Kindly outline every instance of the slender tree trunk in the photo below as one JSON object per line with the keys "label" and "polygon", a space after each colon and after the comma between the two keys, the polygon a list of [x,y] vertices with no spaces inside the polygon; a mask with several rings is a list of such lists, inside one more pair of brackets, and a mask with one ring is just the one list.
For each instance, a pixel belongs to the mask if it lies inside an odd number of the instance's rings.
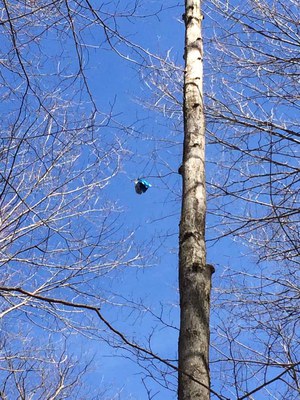
{"label": "slender tree trunk", "polygon": [[209,357],[209,316],[212,267],[206,264],[205,229],[206,201],[205,174],[205,125],[203,105],[203,48],[201,32],[201,25],[202,17],[200,7],[200,0],[186,0],[184,20],[186,28],[185,43],[184,101],[184,139],[183,162],[180,172],[183,179],[183,186],[179,244],[179,280],[181,317],[179,343],[179,377],[178,400],[206,400],[210,398]]}

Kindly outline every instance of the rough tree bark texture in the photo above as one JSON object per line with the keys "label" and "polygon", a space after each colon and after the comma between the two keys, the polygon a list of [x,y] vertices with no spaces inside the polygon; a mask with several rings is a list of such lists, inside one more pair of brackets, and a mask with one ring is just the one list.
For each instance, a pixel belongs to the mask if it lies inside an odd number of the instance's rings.
{"label": "rough tree bark texture", "polygon": [[184,18],[186,29],[185,46],[184,105],[184,139],[183,162],[180,172],[183,180],[182,204],[179,242],[179,280],[181,317],[179,343],[179,377],[178,400],[206,400],[210,398],[209,388],[210,384],[209,373],[209,316],[212,267],[206,264],[205,229],[206,199],[205,176],[205,125],[203,105],[203,48],[201,32],[201,25],[202,17],[200,7],[200,0],[186,0]]}

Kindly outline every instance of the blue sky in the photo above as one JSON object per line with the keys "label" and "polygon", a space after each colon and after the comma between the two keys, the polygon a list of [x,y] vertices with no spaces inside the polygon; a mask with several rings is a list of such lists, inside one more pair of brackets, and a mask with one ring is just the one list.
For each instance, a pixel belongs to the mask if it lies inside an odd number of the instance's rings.
{"label": "blue sky", "polygon": [[[128,161],[124,163],[123,170],[108,187],[109,195],[125,210],[121,217],[125,230],[134,230],[135,243],[140,245],[146,262],[152,265],[139,271],[133,269],[117,273],[117,277],[106,290],[116,293],[121,293],[125,300],[117,296],[113,299],[121,304],[129,300],[141,302],[159,315],[163,306],[165,318],[168,322],[178,326],[177,260],[178,242],[178,226],[180,214],[180,176],[177,172],[181,158],[181,142],[183,138],[183,132],[172,132],[173,123],[157,113],[142,107],[144,97],[146,101],[151,94],[140,79],[136,66],[122,60],[116,54],[100,50],[91,53],[89,61],[91,86],[97,102],[105,108],[108,101],[116,103],[114,110],[118,120],[130,125],[141,133],[139,138],[129,136],[125,143],[133,154]],[[160,13],[159,20],[152,18],[145,21],[135,21],[129,28],[136,32],[132,39],[147,48],[162,55],[170,49],[172,57],[182,65],[183,61],[184,26],[181,22],[182,6]],[[91,344],[97,353],[97,363],[100,369],[92,376],[103,376],[105,382],[113,381],[113,388],[122,388],[121,399],[145,399],[146,393],[141,381],[142,372],[135,362],[118,357],[112,357],[110,348],[103,349],[103,345]],[[108,311],[108,315],[123,332],[130,332],[142,343],[146,343],[148,334],[153,328],[157,330],[153,339],[153,348],[158,354],[176,358],[178,330],[168,328],[161,329],[159,322],[144,312],[135,312],[137,320],[133,326],[128,326],[127,314],[133,311],[120,307],[119,311]],[[228,238],[221,252],[219,247],[208,248],[208,261],[217,266],[222,265],[234,267],[233,254],[237,255],[236,263],[239,268],[242,255],[238,257],[237,247]],[[156,399],[176,399],[176,393],[166,390],[148,379],[147,383],[156,395]],[[153,186],[144,194],[140,196],[135,193],[133,180],[138,177],[146,177]],[[178,145],[171,148],[154,140],[169,137],[177,141]],[[169,162],[170,170],[156,162],[159,157]],[[170,174],[166,179],[159,178],[159,174]],[[218,268],[213,280],[218,280]],[[170,193],[166,184],[175,192]],[[135,98],[142,99],[138,103]]]}
{"label": "blue sky", "polygon": [[[46,148],[41,130],[47,128],[49,123],[35,93],[48,92],[43,103],[54,107],[57,119],[53,124],[53,133],[68,144],[68,140],[72,141],[72,131],[59,135],[62,118],[69,118],[71,128],[79,127],[84,114],[98,109],[97,117],[87,126],[81,126],[78,140],[74,141],[75,153],[78,157],[75,161],[66,153],[56,175],[51,176],[51,182],[72,176],[86,163],[91,165],[83,179],[80,175],[69,187],[99,179],[85,205],[88,210],[110,204],[113,210],[110,215],[95,213],[74,221],[73,234],[69,236],[69,243],[85,230],[96,238],[103,223],[115,221],[113,235],[108,231],[103,244],[95,252],[100,260],[111,261],[121,256],[128,242],[133,245],[126,259],[138,253],[140,257],[134,266],[125,264],[105,275],[92,274],[86,288],[88,300],[102,301],[101,309],[105,317],[119,330],[146,347],[151,336],[151,349],[162,357],[176,359],[179,318],[177,276],[181,178],[177,171],[181,161],[183,135],[179,105],[174,106],[171,119],[169,112],[159,113],[148,106],[157,100],[152,90],[155,85],[150,80],[154,73],[148,64],[150,60],[157,66],[160,62],[153,55],[157,54],[164,58],[169,51],[169,59],[182,68],[184,47],[183,5],[173,0],[164,1],[152,0],[137,9],[137,18],[121,17],[114,20],[107,12],[114,10],[117,2],[103,3],[101,11],[105,21],[146,51],[139,51],[113,37],[114,52],[108,44],[102,27],[90,25],[80,17],[75,18],[82,63],[91,97],[87,91],[82,75],[76,76],[79,66],[68,23],[63,22],[58,30],[45,32],[42,40],[36,39],[28,41],[29,33],[40,34],[43,26],[33,24],[32,31],[19,30],[18,38],[24,49],[24,64],[32,73],[32,87],[29,91],[22,72],[10,74],[12,70],[3,68],[1,95],[4,100],[0,106],[3,116],[3,132],[14,131],[17,140],[24,133],[25,143],[20,160],[27,160],[31,185],[35,184],[36,176],[30,170],[32,160],[38,159],[39,173],[52,161],[52,152],[47,153],[50,159],[39,157]],[[249,345],[245,321],[233,320],[230,310],[239,313],[235,304],[226,314],[222,308],[228,299],[226,290],[234,279],[242,286],[250,273],[275,275],[276,263],[257,263],[257,258],[252,249],[237,238],[226,237],[221,240],[213,240],[220,230],[229,228],[217,213],[225,209],[245,215],[245,202],[229,199],[227,209],[224,198],[211,202],[209,193],[207,225],[207,260],[217,268],[213,278],[212,346],[224,346],[224,353],[228,352],[228,342],[219,336],[217,330],[222,327],[224,317],[234,335],[241,327],[240,340]],[[126,350],[113,349],[118,346],[104,326],[91,315],[84,317],[80,315],[73,318],[77,324],[91,322],[100,330],[87,333],[92,337],[72,335],[68,338],[68,349],[81,361],[93,360],[86,382],[91,386],[91,394],[101,386],[115,399],[147,399],[142,380],[146,373]],[[228,152],[222,144],[209,144],[207,148],[207,180],[212,181],[224,177],[220,162],[226,166],[239,152]],[[51,269],[35,267],[32,282],[27,282],[26,252],[23,260],[9,263],[14,275],[9,283],[17,285],[21,277],[25,286],[34,287],[55,271],[58,259],[49,257]],[[177,395],[148,377],[147,385],[156,400],[172,400]],[[28,198],[33,204],[45,195],[44,203],[55,210],[55,203],[47,202],[48,185],[42,192],[31,191],[16,178],[22,192],[30,191]],[[226,363],[223,370],[217,363],[212,365],[214,389],[218,390],[226,379]],[[31,235],[24,235],[10,250],[38,241],[46,230],[42,228]],[[209,142],[216,131],[226,139],[235,132],[230,127],[208,124]],[[75,245],[71,252],[64,251],[58,265],[77,263],[81,255]],[[212,12],[210,18],[204,18],[204,45],[219,21]],[[137,195],[134,189],[134,180],[139,177],[145,178],[153,185],[144,195]],[[205,64],[205,88],[216,87],[218,96],[223,93],[215,83],[210,64]],[[116,168],[118,153],[122,153],[120,170],[104,189],[100,188],[102,179]],[[180,77],[174,73],[169,83],[177,100],[181,102]],[[14,318],[7,325],[17,330],[28,320],[17,314],[17,325]],[[250,145],[255,147],[260,143],[268,144],[268,139],[259,134],[250,140]],[[55,287],[52,292],[59,296],[69,295],[68,287]],[[232,179],[240,183],[242,162],[232,173]],[[48,243],[42,243],[30,253],[39,258],[40,249],[47,249]],[[12,66],[16,65],[17,56],[12,48],[7,58]],[[111,239],[114,244],[116,253],[103,256]],[[32,333],[41,344],[45,338],[36,326]],[[49,328],[55,321],[49,317],[43,321],[43,313],[39,322]],[[120,2],[117,10],[130,9],[135,2],[128,1],[125,5]],[[49,246],[59,247],[61,241],[55,237]],[[31,147],[30,135],[36,135],[36,148]],[[259,281],[250,277],[251,285],[259,287]],[[57,83],[63,75],[62,88],[57,92]],[[155,15],[143,17],[162,7],[162,11]],[[5,79],[15,88],[11,93],[5,83]],[[261,117],[268,113],[271,106],[268,102]],[[75,275],[73,282],[81,288],[79,277]],[[17,118],[15,110],[22,104],[22,111]],[[3,53],[10,45],[3,39]],[[250,169],[250,174],[261,166],[254,164]],[[111,148],[113,157],[101,150]],[[5,173],[10,170],[8,164],[1,166]],[[63,323],[57,323],[58,328],[67,331]],[[106,127],[107,113],[111,113],[111,119]],[[171,379],[172,389],[176,384],[176,376]],[[47,210],[36,207],[42,216]],[[256,400],[265,399],[263,394],[255,396]],[[16,166],[22,175],[22,162]],[[259,339],[268,340],[263,331]],[[220,354],[212,350],[213,360]],[[130,239],[123,245],[122,240],[128,235]],[[238,81],[230,89],[239,89]],[[241,137],[232,135],[238,144]],[[234,276],[243,270],[246,275]],[[13,195],[9,192],[3,203]],[[33,320],[38,321],[37,314],[33,313]],[[3,137],[3,145],[10,138]],[[277,111],[286,111],[286,105]],[[92,144],[93,132],[97,138]],[[263,211],[252,207],[258,214]],[[258,382],[249,380],[254,387]],[[110,347],[106,342],[112,340]],[[133,62],[126,60],[127,55]]]}
{"label": "blue sky", "polygon": [[[89,46],[82,46],[82,58],[88,84],[96,106],[100,112],[99,121],[112,109],[113,122],[103,129],[102,140],[106,143],[111,143],[118,137],[127,154],[122,162],[121,172],[114,178],[101,194],[107,200],[115,203],[122,212],[117,212],[119,229],[115,234],[116,240],[133,232],[134,246],[132,253],[139,251],[143,257],[140,268],[124,267],[101,278],[94,287],[109,303],[102,308],[105,315],[118,329],[147,347],[149,335],[152,335],[152,349],[161,356],[176,359],[177,347],[178,305],[177,278],[178,228],[180,213],[180,176],[177,172],[181,159],[183,134],[180,123],[151,110],[143,102],[152,101],[152,96],[141,76],[139,66],[123,59],[104,43],[103,29],[93,28],[80,33],[82,41]],[[112,385],[111,393],[122,391],[120,399],[144,399],[146,394],[141,381],[141,368],[132,361],[122,357],[125,352],[117,352],[100,340],[88,340],[75,335],[69,341],[69,350],[81,360],[94,358],[89,379],[92,388],[97,389],[99,381],[104,387]],[[176,2],[152,1],[140,10],[141,14],[160,9],[162,4],[166,10],[153,17],[119,21],[118,29],[135,43],[162,57],[170,50],[170,56],[178,65],[183,66],[184,28],[181,19],[183,7],[176,6]],[[41,42],[31,44],[28,51],[24,51],[24,58],[30,67],[32,59],[36,65],[37,76],[33,78],[34,88],[55,91],[58,80],[55,75],[56,68],[64,72],[65,77],[79,70],[75,48],[67,35],[67,25],[60,31],[49,31]],[[66,78],[59,93],[60,101],[64,106],[71,98],[80,104],[68,113],[72,124],[80,118],[89,100],[88,94],[73,93]],[[21,113],[25,118],[21,126],[39,119],[39,102],[32,95]],[[177,395],[148,379],[147,383],[158,399],[172,399]],[[146,177],[153,186],[146,193],[140,196],[135,193],[133,180],[139,177]],[[221,254],[209,249],[208,260],[214,264],[224,263],[225,252]],[[142,59],[124,45],[115,44],[124,56],[134,56],[139,63]],[[161,326],[160,321],[151,315],[150,310],[175,328]],[[83,82],[78,77],[75,81],[75,88],[82,89]],[[44,280],[48,274],[36,272],[37,279]],[[78,164],[66,163],[66,168],[80,167],[81,157]],[[18,37],[26,48],[27,38],[25,34]],[[229,240],[227,248],[229,259],[233,251]],[[66,254],[59,262],[66,263],[70,257]],[[44,79],[42,74],[51,72],[50,79]],[[16,75],[14,85],[23,81]],[[38,35],[42,29],[34,28],[34,33]],[[50,319],[41,323],[51,325]],[[94,220],[95,234],[98,223]],[[51,104],[51,97],[44,102]],[[90,156],[87,149],[83,156]],[[44,53],[41,57],[39,44]],[[94,175],[90,170],[89,180]],[[38,230],[36,240],[42,232]],[[8,107],[15,107],[12,101]],[[131,307],[125,306],[130,301]],[[124,133],[123,126],[128,127]],[[4,103],[1,107],[4,114]],[[26,245],[26,237],[22,245]],[[16,325],[17,330],[22,325]],[[25,84],[22,89],[26,91]]]}

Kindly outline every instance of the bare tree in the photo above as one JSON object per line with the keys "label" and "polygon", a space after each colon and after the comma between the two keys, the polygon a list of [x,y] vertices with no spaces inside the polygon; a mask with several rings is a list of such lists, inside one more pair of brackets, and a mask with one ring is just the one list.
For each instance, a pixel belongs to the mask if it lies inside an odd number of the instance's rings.
{"label": "bare tree", "polygon": [[227,383],[220,391],[225,397],[254,398],[262,390],[264,398],[293,399],[299,397],[299,323],[296,311],[299,307],[299,196],[298,183],[299,161],[299,121],[297,117],[299,106],[298,58],[299,54],[298,2],[247,1],[237,7],[221,1],[212,1],[206,10],[214,25],[214,31],[207,49],[209,64],[207,71],[211,79],[207,83],[207,116],[209,137],[208,148],[210,166],[209,211],[213,216],[215,232],[210,234],[211,243],[225,237],[234,237],[247,257],[243,257],[239,267],[227,267],[224,272],[215,304],[218,309],[213,338],[214,348],[212,363],[213,375],[221,372],[224,380],[234,389],[230,390]]}
{"label": "bare tree", "polygon": [[[211,367],[213,384],[221,388],[219,395],[225,398],[254,398],[260,391],[265,398],[292,399],[299,397],[299,322],[297,310],[299,306],[299,193],[298,187],[299,159],[299,88],[298,75],[299,43],[298,2],[247,1],[242,4],[230,4],[225,1],[213,1],[204,5],[205,21],[205,109],[207,125],[207,189],[208,197],[207,240],[212,252],[222,253],[222,246],[227,246],[228,240],[233,239],[237,244],[235,248],[240,258],[237,266],[233,253],[228,265],[220,265],[221,276],[216,275],[212,314],[212,348]],[[182,120],[180,116],[181,100],[181,89],[180,66],[174,64],[174,68],[164,66],[148,77],[148,83],[154,94],[153,108],[175,121],[175,129],[180,133]]]}
{"label": "bare tree", "polygon": [[[297,190],[298,158],[297,149],[299,142],[299,123],[296,116],[299,106],[298,102],[297,61],[299,38],[297,31],[297,7],[294,1],[289,2],[289,12],[286,5],[281,2],[246,2],[244,10],[239,7],[235,10],[222,2],[212,2],[213,11],[207,10],[215,21],[218,15],[214,45],[210,50],[219,57],[210,57],[212,72],[217,80],[218,91],[212,93],[207,106],[207,110],[210,132],[214,129],[211,140],[217,148],[221,149],[224,163],[218,165],[220,182],[211,186],[215,196],[231,198],[236,206],[226,215],[226,208],[212,210],[216,214],[220,214],[227,229],[226,233],[244,238],[251,242],[259,253],[260,260],[290,261],[294,263],[299,255],[297,226],[299,222],[298,209],[299,199]],[[224,69],[220,78],[220,60]],[[241,213],[247,206],[246,213]],[[231,170],[226,166],[227,160]],[[222,176],[224,170],[229,172]],[[217,89],[213,84],[212,91]]]}
{"label": "bare tree", "polygon": [[179,274],[180,308],[181,312],[180,323],[179,350],[179,385],[178,396],[179,400],[200,399],[209,399],[210,395],[209,360],[209,316],[212,267],[206,264],[205,226],[206,208],[205,165],[205,128],[203,98],[203,49],[201,31],[202,15],[200,9],[200,1],[188,0],[185,4],[185,11],[184,18],[186,29],[185,46],[184,97],[183,111],[184,115],[184,138],[183,163],[180,170],[183,180],[182,205],[179,240]]}
{"label": "bare tree", "polygon": [[[171,56],[159,57],[123,35],[120,22],[141,18],[139,2],[130,2],[121,10],[122,3],[95,4],[89,1],[3,1],[1,7],[2,52],[0,62],[1,129],[0,170],[0,215],[1,309],[3,343],[1,363],[5,376],[2,387],[1,397],[24,396],[35,391],[51,399],[62,386],[59,379],[70,382],[62,390],[71,390],[83,370],[75,371],[66,350],[47,358],[40,347],[17,344],[13,351],[7,345],[17,332],[25,332],[23,343],[31,342],[41,332],[46,332],[50,341],[72,331],[102,340],[136,358],[148,377],[165,388],[175,390],[174,374],[179,372],[179,399],[209,399],[210,393],[217,398],[253,398],[261,391],[265,398],[294,399],[299,395],[299,276],[299,178],[298,63],[299,59],[298,2],[246,1],[241,6],[215,0],[203,5],[207,23],[206,37],[205,110],[203,105],[202,70],[203,56],[200,1],[187,0],[183,19],[186,29],[184,83],[181,66],[176,65]],[[108,50],[137,67],[154,93],[154,108],[173,121],[173,136],[158,139],[172,152],[180,142],[176,134],[185,128],[183,163],[179,171],[183,180],[182,211],[180,229],[180,295],[181,317],[178,367],[175,357],[161,356],[152,349],[151,334],[145,347],[125,334],[106,319],[101,306],[109,302],[101,287],[105,276],[121,267],[141,265],[142,255],[134,246],[132,232],[122,230],[118,220],[121,211],[117,203],[109,200],[108,186],[118,174],[127,155],[126,134],[137,135],[141,133],[115,120],[114,105],[97,103],[90,85],[90,48]],[[209,310],[212,267],[207,266],[205,236],[206,190],[208,194],[208,241],[217,245],[230,236],[251,252],[239,268],[226,268],[215,292],[212,323],[211,389],[209,373]],[[177,328],[142,305],[126,300],[129,308],[146,311],[165,327]],[[159,160],[168,176],[177,173],[177,167],[163,157]],[[43,375],[54,368],[57,378],[55,385],[46,387]],[[204,111],[207,123],[207,191],[205,185],[205,130]],[[34,385],[28,386],[29,370],[34,370]],[[148,398],[155,397],[144,379]],[[172,188],[167,179],[163,181],[168,190]],[[181,97],[183,87],[184,93],[183,113]],[[164,177],[157,167],[158,178]],[[178,200],[182,193],[173,193]]]}
{"label": "bare tree", "polygon": [[[107,301],[101,286],[107,273],[126,266],[140,266],[142,257],[133,242],[132,232],[120,229],[119,217],[121,210],[115,201],[110,200],[107,187],[120,170],[122,161],[129,153],[124,144],[126,140],[125,129],[119,136],[119,126],[113,117],[113,107],[107,99],[105,108],[96,103],[88,82],[87,50],[94,37],[94,30],[99,29],[101,40],[95,40],[97,48],[107,47],[122,57],[122,46],[136,54],[142,54],[142,50],[122,36],[115,25],[117,18],[132,19],[139,8],[137,2],[121,12],[113,5],[93,7],[89,1],[3,1],[1,3],[1,22],[2,50],[0,65],[1,104],[0,195],[0,222],[1,304],[2,338],[17,345],[11,359],[10,353],[1,359],[1,368],[6,374],[2,390],[2,398],[28,398],[27,392],[36,392],[36,398],[64,398],[55,391],[67,391],[67,387],[60,383],[46,386],[46,376],[51,369],[51,362],[46,355],[46,343],[40,357],[36,346],[25,348],[26,342],[45,335],[54,341],[72,332],[78,332],[106,340],[115,334],[110,325],[100,326],[100,319],[95,320],[89,311],[90,305],[97,309]],[[55,361],[59,354],[53,356],[58,379],[74,382],[73,363]],[[24,334],[24,349],[21,340],[16,344],[13,337]],[[31,372],[34,377],[31,389],[26,390]]]}
{"label": "bare tree", "polygon": [[[54,343],[30,339],[30,335],[23,336],[21,331],[17,331],[13,334],[12,332],[5,337],[2,333],[1,344],[1,352],[0,363],[1,367],[0,390],[0,398],[4,400],[12,398],[19,399],[45,399],[49,400],[69,398],[77,399],[87,395],[89,391],[87,384],[83,385],[84,380],[89,363],[84,364],[78,363],[78,359],[69,355],[70,352],[66,350],[66,342],[62,343],[62,338],[58,338]],[[89,398],[92,398],[92,392],[97,396],[104,398],[105,392],[104,388],[99,388],[96,393],[95,388],[91,388]],[[40,341],[40,346],[36,343]]]}

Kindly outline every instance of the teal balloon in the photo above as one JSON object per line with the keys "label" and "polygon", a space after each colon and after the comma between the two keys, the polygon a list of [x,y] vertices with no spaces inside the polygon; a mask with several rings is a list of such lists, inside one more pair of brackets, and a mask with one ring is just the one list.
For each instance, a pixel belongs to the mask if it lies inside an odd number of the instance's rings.
{"label": "teal balloon", "polygon": [[144,179],[139,179],[135,181],[135,190],[137,194],[141,194],[146,192],[152,185]]}

